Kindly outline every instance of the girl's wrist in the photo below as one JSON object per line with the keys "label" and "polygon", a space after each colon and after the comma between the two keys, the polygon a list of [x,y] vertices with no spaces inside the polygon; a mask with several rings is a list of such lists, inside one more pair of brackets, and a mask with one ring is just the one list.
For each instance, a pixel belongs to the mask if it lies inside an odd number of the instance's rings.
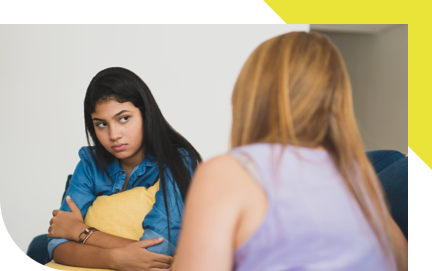
{"label": "girl's wrist", "polygon": [[121,251],[117,248],[114,248],[110,249],[106,249],[107,253],[107,257],[106,262],[107,263],[109,268],[111,269],[118,270],[119,252]]}
{"label": "girl's wrist", "polygon": [[72,240],[78,243],[80,234],[84,232],[89,226],[83,223],[79,223],[81,224],[76,225],[72,231],[69,240]]}

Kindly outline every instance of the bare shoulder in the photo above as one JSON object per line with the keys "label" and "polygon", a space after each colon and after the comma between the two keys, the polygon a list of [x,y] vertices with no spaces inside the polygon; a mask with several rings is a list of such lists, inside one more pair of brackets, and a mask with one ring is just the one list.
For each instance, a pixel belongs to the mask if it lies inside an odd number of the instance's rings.
{"label": "bare shoulder", "polygon": [[236,226],[240,220],[244,207],[245,197],[242,193],[239,177],[237,175],[240,171],[241,167],[228,153],[211,159],[201,164],[195,171],[189,192],[186,199],[182,225],[182,229],[179,240],[175,270],[232,270],[233,241],[236,235]]}
{"label": "bare shoulder", "polygon": [[220,195],[218,192],[224,193],[224,197],[226,197],[230,194],[235,194],[243,189],[244,179],[249,177],[244,170],[232,156],[228,154],[224,154],[213,158],[201,164],[197,169],[194,175],[191,187],[191,192],[195,194],[198,189],[200,194],[202,193],[210,195]]}
{"label": "bare shoulder", "polygon": [[227,154],[223,154],[215,157],[201,164],[198,168],[196,172],[196,175],[213,176],[214,174],[221,175],[225,175],[229,174],[230,171],[234,170],[234,171],[239,169],[239,166],[236,161],[231,155]]}

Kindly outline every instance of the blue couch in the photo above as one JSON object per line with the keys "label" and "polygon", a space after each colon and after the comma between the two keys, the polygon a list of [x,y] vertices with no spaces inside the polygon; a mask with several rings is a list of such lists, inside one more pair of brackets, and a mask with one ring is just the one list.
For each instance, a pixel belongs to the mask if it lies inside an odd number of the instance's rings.
{"label": "blue couch", "polygon": [[373,151],[367,153],[377,173],[386,194],[390,207],[391,212],[394,219],[408,240],[432,240],[432,171],[419,157],[406,157],[398,151]]}

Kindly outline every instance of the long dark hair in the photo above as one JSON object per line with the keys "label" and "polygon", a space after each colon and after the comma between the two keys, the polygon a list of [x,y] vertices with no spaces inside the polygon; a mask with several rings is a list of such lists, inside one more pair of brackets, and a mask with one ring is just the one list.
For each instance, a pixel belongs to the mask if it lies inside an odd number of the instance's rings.
{"label": "long dark hair", "polygon": [[[91,115],[95,110],[96,104],[101,101],[107,101],[113,99],[121,103],[126,102],[130,102],[141,111],[143,122],[143,135],[142,150],[147,155],[149,154],[156,157],[158,163],[160,180],[167,215],[168,229],[170,222],[167,200],[166,181],[171,181],[177,196],[179,191],[175,188],[174,181],[179,189],[183,200],[186,199],[187,191],[192,177],[185,162],[194,170],[202,160],[201,156],[189,142],[181,135],[172,128],[163,116],[154,98],[149,89],[142,79],[130,70],[118,67],[113,67],[101,71],[93,78],[88,87],[84,102],[84,112],[87,141],[90,148],[92,157],[98,166],[110,177],[107,170],[108,164],[114,160],[114,156],[103,147],[96,135]],[[165,175],[168,169],[171,171],[173,180],[166,180]],[[190,162],[178,149],[186,150],[190,157]],[[168,233],[170,239],[170,229]],[[178,208],[178,201],[176,200]]]}

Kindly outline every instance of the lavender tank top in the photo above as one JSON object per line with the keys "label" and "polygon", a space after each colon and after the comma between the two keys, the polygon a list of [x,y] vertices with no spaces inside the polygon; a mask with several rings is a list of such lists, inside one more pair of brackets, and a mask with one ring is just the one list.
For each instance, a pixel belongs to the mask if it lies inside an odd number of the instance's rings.
{"label": "lavender tank top", "polygon": [[[260,143],[238,147],[232,150],[230,154],[241,163],[262,186],[268,197],[268,209],[263,222],[257,231],[243,244],[235,252],[234,270],[239,271],[280,271],[284,270],[289,271],[376,271],[393,269],[386,261],[380,249],[379,244],[356,202],[352,200],[343,184],[343,178],[334,165],[330,156],[325,150],[288,146],[283,148],[278,144]],[[277,168],[281,150],[282,154]]]}

